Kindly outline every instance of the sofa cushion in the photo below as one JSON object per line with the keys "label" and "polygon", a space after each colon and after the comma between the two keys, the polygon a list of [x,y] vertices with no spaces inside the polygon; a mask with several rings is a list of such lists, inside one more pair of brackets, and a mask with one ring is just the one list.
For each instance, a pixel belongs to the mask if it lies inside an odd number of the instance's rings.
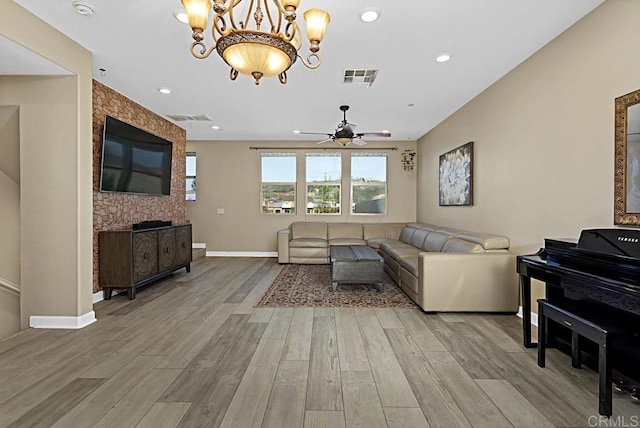
{"label": "sofa cushion", "polygon": [[448,239],[443,245],[442,252],[465,253],[484,253],[485,251],[482,245],[472,242],[453,237],[455,238]]}
{"label": "sofa cushion", "polygon": [[422,229],[430,231],[434,231],[438,230],[439,227],[434,225],[419,223],[410,223],[406,226],[418,229]]}
{"label": "sofa cushion", "polygon": [[399,260],[405,257],[417,257],[422,250],[416,248],[411,246],[407,246],[405,247],[398,247],[389,249],[388,254],[397,260]]}
{"label": "sofa cushion", "polygon": [[430,232],[430,231],[423,229],[417,229],[413,234],[410,239],[409,244],[417,248],[421,248],[423,244],[425,239]]}
{"label": "sofa cushion", "polygon": [[398,277],[399,271],[399,265],[396,260],[388,254],[382,251],[381,256],[383,257],[385,265],[385,269],[390,271],[395,274],[396,277]]}
{"label": "sofa cushion", "polygon": [[366,240],[368,246],[369,246],[375,249],[379,249],[384,243],[399,242],[399,241],[395,239],[381,238],[372,238]]}
{"label": "sofa cushion", "polygon": [[439,228],[435,231],[437,232],[452,236],[457,236],[457,234],[465,232],[464,230],[453,228]]}
{"label": "sofa cushion", "polygon": [[289,248],[328,248],[327,240],[322,238],[298,238],[296,239],[292,239],[289,243]]}
{"label": "sofa cushion", "polygon": [[330,239],[328,242],[330,246],[337,246],[358,245],[367,245],[366,241],[362,239],[352,238],[333,238],[335,239]]}
{"label": "sofa cushion", "polygon": [[416,228],[408,227],[404,227],[401,232],[399,240],[403,242],[408,244],[410,241],[413,234],[417,229]]}
{"label": "sofa cushion", "polygon": [[327,239],[327,224],[324,222],[293,222],[290,227],[292,232],[292,239],[305,238],[318,238]]}
{"label": "sofa cushion", "polygon": [[469,232],[461,232],[456,234],[457,238],[472,242],[477,243],[482,246],[486,250],[493,250],[508,249],[510,245],[509,238],[503,236],[488,234]]}
{"label": "sofa cushion", "polygon": [[375,238],[385,238],[390,239],[399,240],[400,234],[402,229],[405,225],[404,223],[363,223],[363,236],[365,240],[369,240]]}
{"label": "sofa cushion", "polygon": [[439,252],[442,250],[444,243],[452,236],[438,232],[430,232],[426,238],[422,246],[422,250],[430,252]]}
{"label": "sofa cushion", "polygon": [[343,238],[354,238],[362,240],[363,238],[363,229],[362,224],[358,223],[328,223],[327,226],[328,235],[328,239]]}
{"label": "sofa cushion", "polygon": [[326,248],[317,248],[305,247],[303,248],[291,248],[291,257],[316,258],[325,258],[329,257],[329,250]]}
{"label": "sofa cushion", "polygon": [[381,243],[380,249],[383,251],[388,252],[395,248],[402,247],[404,248],[408,247],[412,247],[410,245],[400,241],[396,240],[385,240],[385,241]]}
{"label": "sofa cushion", "polygon": [[418,261],[419,257],[416,253],[416,255],[403,257],[398,260],[400,266],[410,272],[413,276],[418,277]]}

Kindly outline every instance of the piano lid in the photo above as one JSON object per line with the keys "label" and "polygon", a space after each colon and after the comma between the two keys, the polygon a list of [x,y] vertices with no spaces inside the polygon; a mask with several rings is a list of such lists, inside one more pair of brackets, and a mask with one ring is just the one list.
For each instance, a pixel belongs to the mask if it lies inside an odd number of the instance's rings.
{"label": "piano lid", "polygon": [[640,259],[640,230],[632,229],[586,229],[582,231],[576,248],[583,251],[622,256]]}

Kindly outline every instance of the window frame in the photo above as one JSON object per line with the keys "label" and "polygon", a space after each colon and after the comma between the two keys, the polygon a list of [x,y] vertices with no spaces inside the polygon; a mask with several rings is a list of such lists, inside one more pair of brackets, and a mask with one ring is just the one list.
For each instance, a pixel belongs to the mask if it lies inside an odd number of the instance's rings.
{"label": "window frame", "polygon": [[[305,215],[318,216],[341,216],[343,213],[342,209],[343,171],[343,164],[342,153],[330,152],[328,153],[305,153],[305,211]],[[308,175],[309,169],[307,160],[311,157],[336,157],[339,161],[339,169],[340,177],[328,184],[319,184],[320,182],[308,182]],[[309,186],[326,186],[337,187],[338,200],[337,201],[337,212],[317,212],[309,211]]]}
{"label": "window frame", "polygon": [[[388,153],[384,152],[359,152],[350,152],[350,175],[349,179],[350,191],[350,202],[349,206],[350,210],[349,215],[356,216],[387,216],[388,212],[388,180],[389,158]],[[358,157],[364,158],[369,157],[379,157],[385,159],[385,169],[384,174],[385,178],[384,185],[384,194],[385,196],[384,211],[375,213],[355,213],[354,191],[354,187],[365,186],[367,182],[360,183],[353,180],[353,159]]]}
{"label": "window frame", "polygon": [[[297,175],[298,171],[297,158],[297,153],[291,152],[259,152],[260,166],[259,203],[260,215],[297,215]],[[294,159],[294,172],[295,182],[267,182],[263,181],[263,157],[288,157]],[[267,212],[264,211],[264,185],[279,186],[291,185],[293,188],[292,212],[268,212],[268,206],[267,208]]]}
{"label": "window frame", "polygon": [[[195,202],[197,199],[197,183],[196,179],[197,173],[197,159],[196,152],[186,152],[185,155],[185,201]],[[187,169],[186,165],[188,157],[194,157],[194,168],[196,174],[192,175],[187,175]],[[193,199],[188,198],[189,193],[187,193],[186,184],[187,180],[193,180],[194,185],[193,186]]]}

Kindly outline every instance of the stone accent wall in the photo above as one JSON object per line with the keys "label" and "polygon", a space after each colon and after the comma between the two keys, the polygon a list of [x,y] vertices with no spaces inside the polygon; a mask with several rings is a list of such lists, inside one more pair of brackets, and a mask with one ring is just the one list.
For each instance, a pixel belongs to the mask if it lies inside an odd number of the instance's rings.
{"label": "stone accent wall", "polygon": [[[99,272],[98,231],[130,228],[132,224],[147,220],[170,220],[175,224],[184,223],[186,219],[185,182],[186,131],[108,87],[94,80],[93,85],[93,242],[93,292],[99,291]],[[100,170],[104,121],[106,114],[165,139],[173,143],[172,162],[172,178],[170,196],[141,195],[135,194],[100,192]]]}

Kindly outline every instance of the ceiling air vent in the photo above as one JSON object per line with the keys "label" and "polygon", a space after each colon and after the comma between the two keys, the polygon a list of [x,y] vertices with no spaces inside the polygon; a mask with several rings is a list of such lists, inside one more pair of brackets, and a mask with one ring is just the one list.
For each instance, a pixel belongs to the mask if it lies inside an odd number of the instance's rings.
{"label": "ceiling air vent", "polygon": [[212,121],[212,119],[205,114],[185,115],[174,114],[170,114],[165,116],[177,122],[190,121],[194,121],[205,122]]}
{"label": "ceiling air vent", "polygon": [[352,69],[346,69],[344,72],[343,83],[348,84],[364,84],[370,87],[374,82],[377,76],[378,70]]}

